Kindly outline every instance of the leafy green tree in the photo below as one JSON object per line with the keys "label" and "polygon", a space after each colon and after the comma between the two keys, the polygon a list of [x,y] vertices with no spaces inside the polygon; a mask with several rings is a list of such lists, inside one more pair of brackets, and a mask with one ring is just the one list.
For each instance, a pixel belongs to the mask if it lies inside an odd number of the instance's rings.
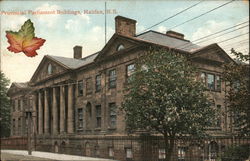
{"label": "leafy green tree", "polygon": [[244,144],[242,145],[236,146],[232,146],[228,147],[224,153],[221,158],[222,161],[242,161],[247,160],[250,155],[250,144]]}
{"label": "leafy green tree", "polygon": [[250,61],[249,56],[250,55],[245,55],[240,52],[236,52],[233,48],[231,51],[234,56],[236,57],[234,62],[229,63],[224,65],[224,74],[223,72],[224,79],[226,83],[227,91],[226,97],[226,101],[228,105],[229,112],[231,112],[234,119],[234,126],[239,128],[239,132],[238,134],[242,135],[246,135],[250,136],[250,98],[250,81],[249,83],[250,77],[249,64],[245,63]]}
{"label": "leafy green tree", "polygon": [[128,82],[126,94],[122,108],[125,112],[126,124],[129,132],[134,132],[135,130],[142,129],[148,131],[158,132],[163,135],[165,142],[166,161],[170,160],[177,137],[186,136],[190,136],[201,137],[205,136],[206,127],[211,126],[215,111],[211,107],[207,97],[204,91],[205,87],[201,82],[197,80],[197,71],[189,60],[184,55],[160,49],[150,49],[146,54],[140,57],[136,63],[136,68],[134,73]]}
{"label": "leafy green tree", "polygon": [[9,99],[7,95],[8,85],[9,85],[9,81],[5,76],[3,72],[1,70],[0,77],[0,103],[1,107],[0,112],[0,123],[1,121],[0,127],[1,133],[1,137],[8,137],[10,134],[10,103]]}

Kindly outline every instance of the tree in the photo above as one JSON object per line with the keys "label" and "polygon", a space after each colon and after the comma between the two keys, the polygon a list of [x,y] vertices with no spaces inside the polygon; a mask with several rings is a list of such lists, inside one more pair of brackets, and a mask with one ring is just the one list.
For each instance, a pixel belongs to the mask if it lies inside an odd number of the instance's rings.
{"label": "tree", "polygon": [[170,160],[177,137],[186,136],[195,136],[200,137],[205,136],[206,127],[213,125],[211,121],[215,116],[215,111],[211,108],[207,97],[204,91],[205,87],[200,81],[196,80],[197,74],[196,70],[191,63],[184,55],[160,49],[150,49],[147,53],[139,58],[136,63],[136,68],[134,73],[129,80],[122,108],[125,112],[125,118],[127,127],[130,133],[135,131],[133,130],[143,129],[149,131],[155,131],[163,135],[165,142],[166,161]]}
{"label": "tree", "polygon": [[1,125],[0,123],[1,137],[8,137],[10,134],[10,103],[9,99],[7,95],[7,88],[9,84],[9,80],[5,77],[4,73],[1,70],[0,77],[0,105],[1,103],[0,117]]}
{"label": "tree", "polygon": [[250,86],[249,82],[250,78],[249,64],[248,64],[244,62],[249,62],[249,55],[245,55],[240,52],[236,52],[233,48],[231,51],[234,56],[236,57],[234,62],[229,63],[224,65],[224,70],[223,74],[227,89],[226,97],[226,101],[228,104],[228,108],[234,119],[234,126],[239,128],[239,132],[238,134],[246,136],[246,135],[250,136],[250,98]]}
{"label": "tree", "polygon": [[221,160],[222,161],[240,161],[247,160],[250,155],[250,144],[242,144],[244,145],[233,146],[229,146],[222,155]]}

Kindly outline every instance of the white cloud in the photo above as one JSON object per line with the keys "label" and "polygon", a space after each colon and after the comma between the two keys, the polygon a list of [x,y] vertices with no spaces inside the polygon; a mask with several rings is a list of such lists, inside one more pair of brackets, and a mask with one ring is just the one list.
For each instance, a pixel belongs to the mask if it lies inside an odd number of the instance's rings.
{"label": "white cloud", "polygon": [[67,20],[67,21],[65,25],[65,28],[68,30],[76,31],[79,27],[79,21],[78,20],[74,20],[71,19]]}
{"label": "white cloud", "polygon": [[[246,25],[248,24],[246,24],[240,25],[233,28],[209,37],[200,40],[196,40],[209,35],[210,35],[223,30],[239,24],[248,20],[248,18],[247,18],[240,20],[238,24],[233,24],[227,21],[222,22],[218,22],[213,20],[210,20],[204,23],[203,27],[198,28],[196,32],[192,34],[191,40],[195,43],[199,43],[197,44],[203,46],[208,45],[213,43],[217,43],[228,53],[230,53],[230,49],[233,48],[239,51],[241,51],[247,53],[249,52],[249,45],[248,43],[242,44],[237,42],[239,42],[246,39],[249,39],[249,34],[232,39],[231,38],[235,37],[242,34],[249,32],[249,27],[241,28]],[[228,40],[224,42],[221,42],[225,40]],[[231,33],[226,33],[229,32]]]}
{"label": "white cloud", "polygon": [[162,33],[166,33],[167,29],[165,26],[160,26],[155,30]]}
{"label": "white cloud", "polygon": [[[54,27],[55,24],[57,24],[57,21],[60,15],[55,13],[56,14],[39,14],[35,15],[38,19],[39,22],[45,24],[46,24],[46,26],[50,28],[53,27]],[[41,11],[39,12],[46,11],[55,11],[60,10],[61,7],[57,5],[51,5],[48,3],[43,4],[42,6],[35,8],[35,11]]]}
{"label": "white cloud", "polygon": [[144,26],[140,25],[137,23],[136,26],[137,33],[139,33],[145,30],[146,28]]}
{"label": "white cloud", "polygon": [[84,14],[76,15],[79,17],[83,20],[84,20],[86,24],[89,24],[90,22],[90,17],[88,15]]}
{"label": "white cloud", "polygon": [[[208,20],[210,21],[205,22],[203,26],[197,29],[197,31],[191,36],[191,40],[193,41],[208,35],[212,34],[216,32],[224,29],[229,27],[230,25],[226,22],[217,22],[213,20]],[[216,41],[214,40],[213,40],[211,41]]]}
{"label": "white cloud", "polygon": [[77,32],[81,32],[79,31],[82,30],[82,26],[83,26],[90,23],[90,17],[87,15],[77,15],[74,19],[70,19],[66,21],[65,28],[66,29],[69,31]]}
{"label": "white cloud", "polygon": [[24,23],[28,18],[26,16],[20,15],[2,15],[1,18],[1,31],[2,33],[6,31],[7,30],[18,31]]}

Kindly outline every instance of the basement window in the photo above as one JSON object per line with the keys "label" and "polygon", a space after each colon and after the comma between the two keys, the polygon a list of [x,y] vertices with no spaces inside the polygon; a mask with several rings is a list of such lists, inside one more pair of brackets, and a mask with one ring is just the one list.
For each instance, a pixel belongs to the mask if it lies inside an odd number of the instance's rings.
{"label": "basement window", "polygon": [[164,148],[160,148],[159,151],[159,160],[164,160],[165,158],[165,149]]}
{"label": "basement window", "polygon": [[131,161],[133,157],[132,148],[127,148],[125,149],[126,155],[126,159],[127,161]]}
{"label": "basement window", "polygon": [[185,148],[183,147],[178,147],[178,161],[185,161]]}
{"label": "basement window", "polygon": [[109,147],[108,149],[109,153],[109,157],[114,157],[114,151],[113,147]]}

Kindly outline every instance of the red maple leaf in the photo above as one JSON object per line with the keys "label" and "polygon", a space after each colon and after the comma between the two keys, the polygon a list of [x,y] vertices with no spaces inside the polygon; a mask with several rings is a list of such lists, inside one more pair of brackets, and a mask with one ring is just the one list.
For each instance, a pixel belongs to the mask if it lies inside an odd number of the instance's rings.
{"label": "red maple leaf", "polygon": [[16,53],[23,52],[26,56],[31,57],[33,57],[37,55],[36,49],[37,50],[43,45],[46,40],[43,40],[45,39],[35,37],[33,23],[29,20],[27,20],[18,32],[6,31],[6,36],[10,45],[7,49],[12,52]]}

